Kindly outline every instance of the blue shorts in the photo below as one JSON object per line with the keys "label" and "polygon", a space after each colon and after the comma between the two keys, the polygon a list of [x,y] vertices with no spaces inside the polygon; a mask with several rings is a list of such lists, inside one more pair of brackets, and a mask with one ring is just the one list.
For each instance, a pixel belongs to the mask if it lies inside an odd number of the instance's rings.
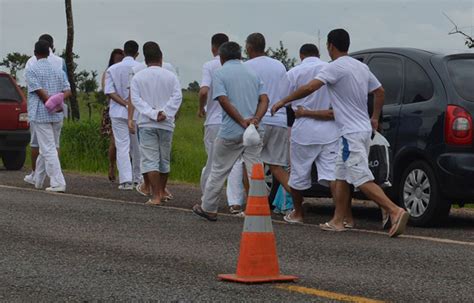
{"label": "blue shorts", "polygon": [[171,149],[173,132],[172,131],[156,128],[146,128],[140,127],[138,131],[140,138],[140,151],[141,161],[140,165],[141,173],[144,174],[150,172],[170,173],[170,167]]}

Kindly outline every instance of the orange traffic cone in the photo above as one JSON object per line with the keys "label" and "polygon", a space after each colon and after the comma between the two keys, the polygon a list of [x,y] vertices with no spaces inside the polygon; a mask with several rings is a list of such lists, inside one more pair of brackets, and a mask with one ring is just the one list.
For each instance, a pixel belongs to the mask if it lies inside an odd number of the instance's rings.
{"label": "orange traffic cone", "polygon": [[276,243],[273,231],[268,200],[267,191],[265,186],[263,164],[255,164],[252,171],[252,175],[250,183],[250,190],[245,215],[245,219],[240,248],[240,252],[236,274],[222,274],[218,275],[218,279],[243,283],[254,283],[275,282],[294,281],[298,277],[290,276],[280,275],[277,255],[276,250]]}

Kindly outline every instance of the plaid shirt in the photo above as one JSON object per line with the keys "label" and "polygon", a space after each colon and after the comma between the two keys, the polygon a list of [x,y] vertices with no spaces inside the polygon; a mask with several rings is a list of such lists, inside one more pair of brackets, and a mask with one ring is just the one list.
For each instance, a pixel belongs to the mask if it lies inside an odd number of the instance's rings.
{"label": "plaid shirt", "polygon": [[46,108],[43,102],[35,92],[40,89],[44,89],[49,96],[71,89],[65,73],[61,70],[55,69],[47,59],[40,59],[26,71],[26,80],[28,88],[28,110],[29,120],[38,123],[43,123],[58,122],[62,121],[64,117],[64,113],[49,113]]}

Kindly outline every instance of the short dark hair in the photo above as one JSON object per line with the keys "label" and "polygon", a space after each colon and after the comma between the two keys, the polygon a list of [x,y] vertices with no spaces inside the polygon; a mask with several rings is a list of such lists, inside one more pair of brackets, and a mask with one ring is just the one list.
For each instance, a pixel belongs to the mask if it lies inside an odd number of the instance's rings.
{"label": "short dark hair", "polygon": [[299,53],[304,56],[307,57],[313,56],[318,57],[320,56],[319,50],[317,46],[314,44],[309,43],[301,46]]}
{"label": "short dark hair", "polygon": [[246,40],[246,43],[251,46],[252,50],[253,50],[256,52],[265,52],[266,43],[265,38],[262,33],[253,33],[249,35]]}
{"label": "short dark hair", "polygon": [[221,45],[227,42],[229,42],[229,38],[226,34],[222,33],[218,33],[214,35],[213,35],[211,39],[211,45],[216,48],[218,49]]}
{"label": "short dark hair", "polygon": [[54,46],[54,40],[52,36],[48,34],[44,34],[42,35],[37,39],[39,40],[43,40],[48,42],[49,46],[49,48],[53,48]]}
{"label": "short dark hair", "polygon": [[50,46],[48,41],[44,40],[40,40],[35,43],[34,51],[35,55],[37,55],[47,57],[49,54],[49,50]]}
{"label": "short dark hair", "polygon": [[346,52],[349,50],[350,42],[350,38],[349,34],[346,30],[342,29],[334,29],[328,34],[328,38],[327,43],[330,44],[334,45],[335,48],[342,52]]}
{"label": "short dark hair", "polygon": [[145,59],[146,64],[153,63],[157,63],[162,61],[163,55],[161,50],[159,46],[156,42],[151,41],[147,42],[143,45],[143,52]]}
{"label": "short dark hair", "polygon": [[234,60],[240,60],[241,58],[242,50],[239,44],[235,42],[227,42],[223,44],[222,44],[219,49],[219,54],[221,58],[223,61]]}
{"label": "short dark hair", "polygon": [[128,40],[130,41],[125,42],[124,47],[124,52],[126,56],[135,56],[138,52],[139,46],[137,42],[133,40]]}

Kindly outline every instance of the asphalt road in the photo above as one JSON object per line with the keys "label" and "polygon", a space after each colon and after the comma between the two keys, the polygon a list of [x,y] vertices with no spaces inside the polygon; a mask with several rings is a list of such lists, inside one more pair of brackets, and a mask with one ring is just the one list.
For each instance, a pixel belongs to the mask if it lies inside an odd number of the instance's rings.
{"label": "asphalt road", "polygon": [[[67,175],[68,194],[50,194],[33,189],[21,181],[25,172],[0,172],[0,301],[105,301],[155,300],[180,302],[201,301],[229,302],[233,301],[322,302],[346,299],[362,303],[362,298],[397,302],[434,301],[457,302],[474,302],[474,296],[474,215],[473,211],[455,210],[446,226],[434,229],[409,228],[407,237],[392,239],[378,233],[379,213],[374,207],[361,205],[356,207],[357,231],[336,234],[320,231],[315,225],[293,226],[278,223],[274,224],[282,272],[299,276],[299,282],[283,286],[273,284],[248,286],[217,281],[217,274],[235,272],[243,219],[221,215],[218,222],[210,223],[194,216],[188,209],[199,197],[199,191],[195,187],[183,185],[170,186],[176,199],[166,207],[148,207],[143,205],[144,199],[136,194],[119,192],[102,177]],[[322,222],[328,218],[333,209],[326,202],[312,201],[308,211],[310,223]]]}

